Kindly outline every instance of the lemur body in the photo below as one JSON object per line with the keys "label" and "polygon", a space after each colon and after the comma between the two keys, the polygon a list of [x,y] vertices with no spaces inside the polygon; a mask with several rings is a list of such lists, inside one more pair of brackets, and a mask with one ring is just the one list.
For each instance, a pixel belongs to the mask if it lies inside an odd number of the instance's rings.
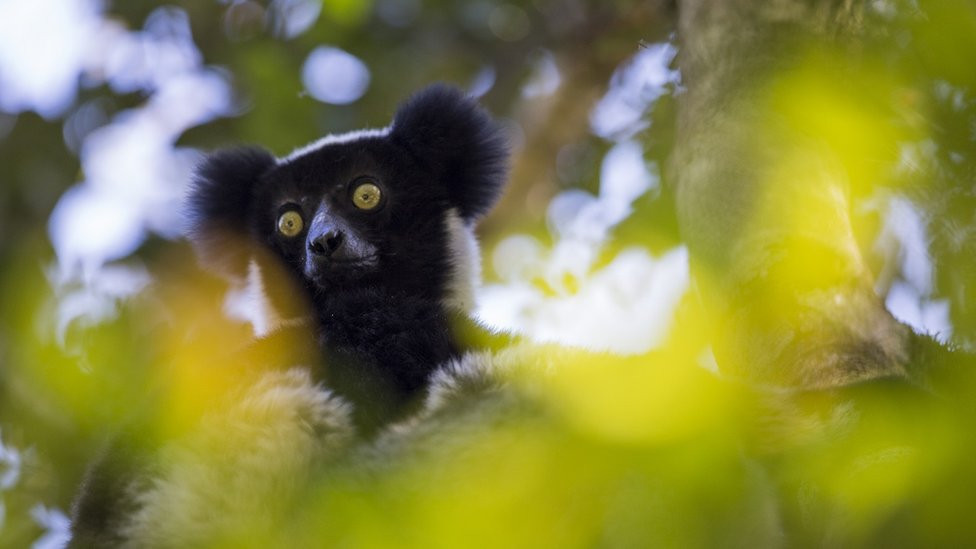
{"label": "lemur body", "polygon": [[248,235],[286,268],[307,294],[319,343],[325,360],[320,374],[326,385],[353,402],[357,425],[369,431],[397,416],[424,387],[434,367],[460,355],[467,346],[460,336],[474,326],[468,316],[478,258],[472,230],[474,222],[492,206],[504,184],[507,150],[501,129],[479,107],[450,88],[435,86],[422,91],[399,109],[391,127],[328,137],[279,160],[258,149],[229,150],[210,157],[200,171],[190,203],[194,237],[208,256],[243,267],[243,260],[214,250],[227,233]]}

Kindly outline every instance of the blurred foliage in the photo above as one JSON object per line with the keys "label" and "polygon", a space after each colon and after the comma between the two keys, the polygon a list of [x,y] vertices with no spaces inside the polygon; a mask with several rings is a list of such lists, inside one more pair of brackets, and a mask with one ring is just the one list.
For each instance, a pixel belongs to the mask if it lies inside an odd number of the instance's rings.
{"label": "blurred foliage", "polygon": [[[963,403],[944,403],[896,385],[788,397],[720,380],[698,366],[706,342],[699,310],[687,299],[661,352],[631,359],[572,354],[556,374],[531,373],[512,380],[516,403],[457,417],[440,436],[410,441],[365,475],[360,454],[314,478],[282,528],[268,532],[242,525],[223,542],[227,546],[305,545],[400,546],[665,546],[690,547],[801,545],[960,546],[976,538],[967,520],[976,483],[971,404],[975,381],[935,349],[920,359],[945,368]],[[544,0],[505,4],[495,32],[489,23],[495,2],[417,2],[324,0],[316,24],[287,39],[277,32],[267,1],[175,2],[187,14],[205,63],[223,67],[233,84],[237,114],[186,131],[177,145],[206,149],[237,142],[260,143],[279,155],[328,133],[386,124],[398,101],[425,83],[442,80],[469,85],[490,67],[494,81],[482,99],[491,111],[519,126],[512,186],[481,230],[487,247],[516,230],[547,240],[546,208],[554,194],[573,187],[597,192],[601,160],[614,143],[591,132],[590,115],[620,65],[648,44],[668,40],[673,24],[666,4],[634,0]],[[25,547],[43,532],[29,515],[38,501],[66,510],[87,462],[113,430],[148,425],[146,436],[175,436],[187,427],[233,373],[220,368],[248,336],[246,329],[221,317],[223,284],[199,271],[183,246],[154,236],[122,264],[153,273],[148,287],[97,322],[58,326],[59,310],[72,290],[56,284],[46,222],[58,198],[80,178],[78,151],[66,144],[63,120],[45,120],[32,113],[0,113],[0,196],[0,442],[21,449],[30,465],[12,491],[0,484],[0,546]],[[976,97],[976,7],[964,0],[879,3],[857,44],[812,44],[808,62],[773,79],[768,99],[798,127],[833,145],[862,205],[889,194],[907,193],[926,220],[935,281],[931,299],[948,299],[955,345],[972,348],[976,334]],[[300,75],[304,58],[321,43],[351,51],[370,68],[368,93],[350,105],[325,105],[306,94]],[[600,265],[634,243],[657,253],[679,244],[670,188],[664,184],[641,197],[601,250]],[[649,166],[667,183],[681,83],[671,83],[643,116],[650,128],[637,134]],[[77,105],[97,100],[109,119],[148,100],[142,93],[117,93],[102,85],[81,89]],[[528,96],[522,91],[543,55],[553,55],[561,85],[548,95]],[[129,28],[139,28],[159,2],[131,0],[107,5],[108,13]],[[870,250],[882,223],[880,211],[864,207],[854,211],[864,248]],[[782,159],[777,176],[807,175],[806,158]],[[873,268],[882,273],[887,258],[873,256]],[[796,279],[810,274],[809,265],[799,264]]]}
{"label": "blurred foliage", "polygon": [[[908,9],[896,12],[897,33],[888,40],[878,39],[874,46],[888,62],[897,67],[913,85],[897,99],[906,112],[914,112],[924,132],[911,150],[915,151],[902,174],[903,183],[909,187],[931,225],[930,253],[934,259],[936,293],[951,302],[951,320],[961,343],[971,349],[976,343],[976,296],[973,283],[976,279],[976,240],[974,236],[976,217],[976,152],[972,145],[976,132],[976,74],[971,69],[976,59],[976,7],[968,1],[925,2],[923,14]],[[890,39],[896,40],[902,47],[889,47]]]}

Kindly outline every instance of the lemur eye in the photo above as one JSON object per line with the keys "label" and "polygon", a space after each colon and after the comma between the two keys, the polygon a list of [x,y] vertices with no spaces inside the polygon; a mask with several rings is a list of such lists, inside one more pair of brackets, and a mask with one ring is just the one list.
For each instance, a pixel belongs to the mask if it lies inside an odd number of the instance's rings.
{"label": "lemur eye", "polygon": [[369,182],[365,182],[357,185],[354,190],[352,196],[352,200],[355,206],[362,210],[373,210],[379,205],[382,197],[382,193],[380,189],[376,184]]}
{"label": "lemur eye", "polygon": [[302,232],[304,224],[301,215],[296,211],[290,210],[281,214],[278,219],[277,224],[278,231],[283,235],[287,237],[292,237],[296,236]]}

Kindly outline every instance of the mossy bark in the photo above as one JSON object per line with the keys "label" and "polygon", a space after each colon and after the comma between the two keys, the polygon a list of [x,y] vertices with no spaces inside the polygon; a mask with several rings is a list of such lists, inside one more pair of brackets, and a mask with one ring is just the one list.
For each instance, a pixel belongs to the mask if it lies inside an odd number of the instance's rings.
{"label": "mossy bark", "polygon": [[804,388],[827,388],[880,377],[905,376],[911,331],[893,318],[873,289],[873,277],[862,256],[850,222],[850,187],[871,182],[851,181],[856,175],[837,158],[840,145],[789,113],[807,106],[791,104],[775,91],[784,74],[796,73],[819,49],[835,52],[856,51],[866,2],[815,0],[682,0],[678,2],[679,66],[686,89],[679,99],[677,144],[672,158],[680,229],[689,247],[701,302],[715,322],[712,340],[721,370],[759,383]]}

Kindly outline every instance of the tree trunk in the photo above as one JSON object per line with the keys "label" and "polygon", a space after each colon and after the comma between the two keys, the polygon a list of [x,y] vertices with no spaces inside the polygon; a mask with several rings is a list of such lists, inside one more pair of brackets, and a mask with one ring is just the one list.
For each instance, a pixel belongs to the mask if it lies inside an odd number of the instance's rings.
{"label": "tree trunk", "polygon": [[679,65],[686,91],[680,96],[677,141],[673,157],[679,224],[690,250],[698,291],[709,316],[716,319],[712,338],[715,355],[724,372],[764,384],[809,388],[833,387],[886,376],[906,376],[910,331],[889,314],[873,289],[873,280],[856,242],[849,215],[849,191],[858,173],[839,160],[839,143],[809,124],[817,115],[794,116],[796,109],[818,108],[813,105],[792,103],[777,91],[784,75],[797,74],[816,49],[856,44],[866,2],[850,0],[678,0]]}

